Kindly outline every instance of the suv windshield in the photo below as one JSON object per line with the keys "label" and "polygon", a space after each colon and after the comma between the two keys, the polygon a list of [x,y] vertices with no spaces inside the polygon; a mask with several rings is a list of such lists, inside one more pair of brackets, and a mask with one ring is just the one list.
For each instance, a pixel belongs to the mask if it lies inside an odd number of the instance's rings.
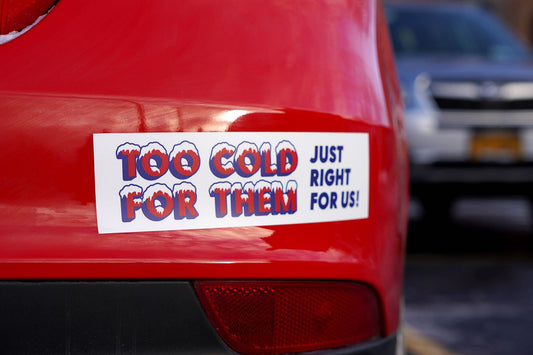
{"label": "suv windshield", "polygon": [[458,7],[404,6],[388,6],[387,15],[394,49],[398,57],[409,56],[465,57],[495,60],[513,60],[522,59],[527,56],[527,52],[515,38],[493,17],[481,10],[471,6]]}

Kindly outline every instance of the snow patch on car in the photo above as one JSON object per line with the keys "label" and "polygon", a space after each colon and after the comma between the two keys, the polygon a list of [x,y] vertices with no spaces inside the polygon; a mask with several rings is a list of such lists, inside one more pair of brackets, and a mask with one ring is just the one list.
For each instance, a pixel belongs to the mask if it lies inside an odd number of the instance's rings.
{"label": "snow patch on car", "polygon": [[40,22],[52,9],[51,8],[48,12],[42,15],[36,19],[36,21],[31,24],[23,29],[19,31],[13,31],[7,34],[1,35],[0,36],[0,45],[4,44],[22,35],[28,31]]}

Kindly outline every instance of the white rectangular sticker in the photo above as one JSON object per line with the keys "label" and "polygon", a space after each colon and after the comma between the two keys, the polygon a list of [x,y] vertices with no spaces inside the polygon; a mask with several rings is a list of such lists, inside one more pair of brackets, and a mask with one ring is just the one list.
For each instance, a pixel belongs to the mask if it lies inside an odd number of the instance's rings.
{"label": "white rectangular sticker", "polygon": [[369,192],[369,138],[367,133],[321,133],[253,132],[207,133],[144,133],[94,134],[94,145],[97,221],[99,233],[111,233],[276,225],[350,220],[368,218]]}

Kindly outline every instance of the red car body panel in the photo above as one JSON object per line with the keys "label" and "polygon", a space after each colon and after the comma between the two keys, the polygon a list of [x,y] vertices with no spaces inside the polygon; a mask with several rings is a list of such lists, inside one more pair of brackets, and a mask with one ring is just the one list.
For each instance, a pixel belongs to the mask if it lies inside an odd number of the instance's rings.
{"label": "red car body panel", "polygon": [[[374,1],[226,1],[223,5],[215,1],[85,1],[61,0],[44,20],[21,37],[0,46],[0,160],[2,168],[0,203],[0,279],[285,279],[350,280],[368,283],[377,290],[382,303],[386,336],[398,329],[407,215],[407,167],[400,98],[382,10]],[[196,132],[200,131],[363,132],[370,134],[370,182],[369,219],[294,225],[98,235],[96,220],[93,142],[93,133],[164,132]],[[234,121],[222,120],[220,114],[235,109],[251,112]]]}

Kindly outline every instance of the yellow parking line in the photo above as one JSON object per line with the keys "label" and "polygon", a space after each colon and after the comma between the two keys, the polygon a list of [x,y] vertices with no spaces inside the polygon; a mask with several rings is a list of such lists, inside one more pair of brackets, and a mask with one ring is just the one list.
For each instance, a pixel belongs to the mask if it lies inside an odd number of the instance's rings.
{"label": "yellow parking line", "polygon": [[458,353],[450,350],[446,348],[442,345],[422,334],[413,328],[407,325],[404,325],[404,336],[405,346],[408,354],[413,355],[461,355]]}

